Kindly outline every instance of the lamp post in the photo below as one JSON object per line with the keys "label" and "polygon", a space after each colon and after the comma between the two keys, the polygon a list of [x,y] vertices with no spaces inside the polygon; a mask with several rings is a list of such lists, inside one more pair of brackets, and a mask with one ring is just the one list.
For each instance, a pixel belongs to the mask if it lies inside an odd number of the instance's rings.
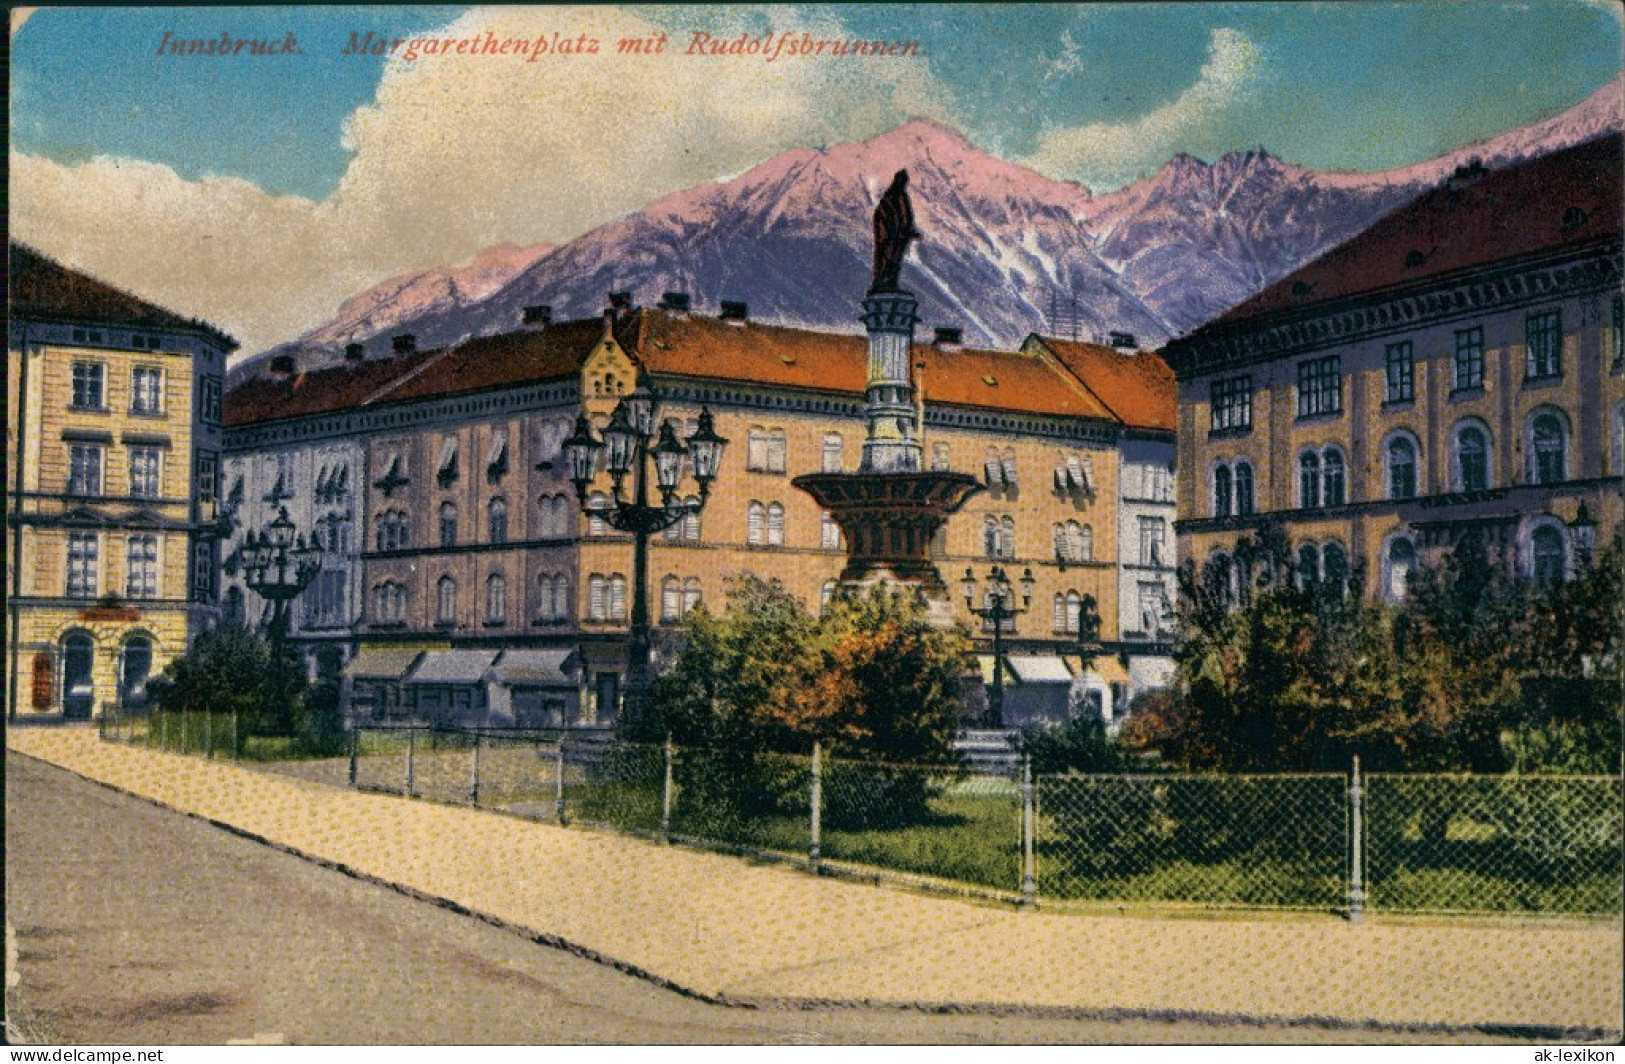
{"label": "lamp post", "polygon": [[1590,567],[1595,546],[1597,523],[1590,515],[1586,502],[1582,499],[1575,520],[1570,524],[1575,552],[1576,569],[1585,569]]}
{"label": "lamp post", "polygon": [[[716,434],[710,409],[702,407],[696,431],[680,443],[670,420],[657,424],[658,399],[642,373],[633,391],[616,405],[601,441],[595,438],[585,412],[578,417],[573,434],[562,443],[580,505],[588,517],[600,517],[612,527],[634,536],[633,592],[627,685],[625,699],[629,716],[641,712],[649,688],[650,638],[647,561],[649,537],[704,509],[727,440]],[[588,495],[598,467],[600,454],[605,452],[605,462],[612,479],[612,496],[607,504],[590,505]],[[677,493],[687,455],[700,494],[696,502],[684,502]],[[655,484],[662,498],[659,504],[650,503],[646,464],[650,457],[654,458]],[[622,496],[628,474],[632,477],[632,498]]]}
{"label": "lamp post", "polygon": [[1002,566],[994,565],[988,576],[988,604],[981,607],[975,605],[978,582],[971,568],[966,569],[964,578],[960,582],[963,589],[968,612],[992,624],[994,659],[993,685],[990,704],[994,727],[1004,728],[1003,703],[1003,641],[1004,623],[1029,610],[1034,579],[1030,568],[1025,568],[1019,582],[1021,587],[1021,606],[1015,606],[1015,590]]}
{"label": "lamp post", "polygon": [[303,535],[295,536],[295,527],[284,506],[279,506],[277,517],[261,532],[247,534],[243,548],[246,586],[254,593],[273,604],[273,612],[270,630],[273,659],[273,681],[278,714],[287,713],[282,679],[289,606],[311,583],[321,568],[322,548],[313,538],[307,541]]}

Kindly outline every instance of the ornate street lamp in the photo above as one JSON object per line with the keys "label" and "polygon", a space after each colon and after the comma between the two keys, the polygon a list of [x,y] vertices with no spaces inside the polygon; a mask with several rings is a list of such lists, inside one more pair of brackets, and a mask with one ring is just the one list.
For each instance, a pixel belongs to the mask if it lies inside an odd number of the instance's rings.
{"label": "ornate street lamp", "polygon": [[1030,607],[1034,578],[1030,568],[1025,568],[1019,582],[1021,589],[1021,606],[1015,606],[1015,591],[1003,567],[995,565],[988,575],[987,604],[978,608],[976,604],[977,580],[971,568],[966,569],[964,578],[960,582],[963,589],[968,612],[992,624],[993,633],[994,668],[990,707],[994,727],[1004,728],[1003,703],[1003,635],[1005,623],[1026,612]]}
{"label": "ornate street lamp", "polygon": [[1570,524],[1575,552],[1576,569],[1585,569],[1590,567],[1595,547],[1597,523],[1591,516],[1584,500],[1582,500],[1575,518]]}
{"label": "ornate street lamp", "polygon": [[[728,441],[715,433],[713,415],[702,407],[696,431],[681,443],[670,421],[657,423],[658,399],[642,373],[633,392],[618,402],[600,440],[594,438],[587,415],[578,416],[573,434],[562,443],[580,505],[588,517],[600,517],[612,527],[634,536],[634,572],[626,703],[629,716],[641,712],[648,692],[651,638],[649,621],[647,559],[649,538],[703,509],[720,465],[721,453]],[[602,456],[612,479],[612,499],[606,504],[589,504],[588,495]],[[686,455],[700,495],[697,502],[686,502],[677,494]],[[651,456],[660,504],[650,504],[646,467]],[[628,474],[632,477],[632,498],[622,496]]]}
{"label": "ornate street lamp", "polygon": [[250,532],[245,539],[242,552],[245,569],[245,583],[250,590],[274,605],[270,630],[273,658],[273,682],[276,686],[279,713],[287,710],[281,698],[283,661],[287,634],[289,605],[311,584],[322,566],[322,548],[313,538],[307,541],[304,536],[295,534],[295,527],[285,507],[279,507],[278,515],[259,533]]}

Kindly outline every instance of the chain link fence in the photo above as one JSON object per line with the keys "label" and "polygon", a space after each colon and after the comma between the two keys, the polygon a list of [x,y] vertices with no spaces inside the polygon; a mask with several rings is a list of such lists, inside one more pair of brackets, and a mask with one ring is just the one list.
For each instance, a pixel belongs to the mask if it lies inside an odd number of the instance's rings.
{"label": "chain link fence", "polygon": [[602,734],[395,725],[355,728],[343,756],[302,757],[259,737],[239,735],[229,714],[108,715],[100,718],[106,740],[220,758],[339,785],[489,809],[552,823],[593,825],[801,863],[814,870],[905,881],[1002,897],[1146,905],[1436,913],[1620,914],[1624,891],[1625,797],[1618,777],[1467,776],[1372,774],[1189,776],[1170,774],[1029,776],[1023,771],[974,771],[962,765],[901,765],[827,757],[815,746],[808,756],[626,744]]}

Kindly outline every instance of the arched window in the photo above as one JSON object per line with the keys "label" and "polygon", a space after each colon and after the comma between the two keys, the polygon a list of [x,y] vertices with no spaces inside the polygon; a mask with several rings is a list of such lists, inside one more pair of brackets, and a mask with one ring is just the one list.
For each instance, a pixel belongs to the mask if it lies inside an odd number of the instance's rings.
{"label": "arched window", "polygon": [[683,591],[683,613],[685,617],[702,603],[702,589],[700,580],[696,577],[691,577],[684,580]]}
{"label": "arched window", "polygon": [[608,601],[607,580],[602,574],[594,573],[589,578],[588,584],[589,590],[589,599],[588,618],[594,621],[602,621],[608,618]]}
{"label": "arched window", "polygon": [[553,583],[553,616],[555,620],[564,620],[570,618],[570,586],[568,577],[562,574],[555,577]]}
{"label": "arched window", "polygon": [[1408,436],[1401,435],[1390,438],[1385,449],[1387,493],[1390,500],[1406,500],[1414,498],[1417,493],[1417,456],[1415,442]]}
{"label": "arched window", "polygon": [[1385,595],[1391,601],[1398,602],[1404,600],[1407,594],[1410,575],[1415,569],[1416,561],[1416,549],[1412,540],[1404,536],[1395,536],[1388,545],[1385,558],[1386,577],[1384,584]]}
{"label": "arched window", "polygon": [[1238,461],[1234,467],[1235,514],[1239,516],[1251,516],[1254,512],[1254,479],[1251,465],[1244,461]]}
{"label": "arched window", "polygon": [[604,516],[609,506],[608,496],[601,492],[594,492],[589,496],[587,510],[589,516],[588,525],[588,536],[602,536],[608,533],[608,524]]}
{"label": "arched window", "polygon": [[450,576],[442,576],[437,583],[437,615],[436,619],[438,624],[454,624],[456,619],[456,583]]}
{"label": "arched window", "polygon": [[844,446],[843,439],[839,434],[830,433],[824,436],[823,441],[821,470],[827,473],[837,473],[842,471]]}
{"label": "arched window", "polygon": [[661,582],[661,611],[660,618],[663,623],[674,623],[680,618],[682,610],[682,595],[681,584],[677,576],[667,576]]}
{"label": "arched window", "polygon": [[1325,544],[1322,549],[1321,562],[1321,569],[1324,582],[1341,594],[1346,593],[1349,576],[1349,562],[1347,553],[1341,545],[1334,542]]}
{"label": "arched window", "polygon": [[1320,555],[1316,546],[1310,543],[1306,543],[1301,545],[1297,553],[1297,569],[1298,587],[1303,588],[1310,588],[1320,581],[1320,570],[1319,565]]}
{"label": "arched window", "polygon": [[489,504],[489,541],[494,544],[501,544],[507,541],[508,524],[507,519],[507,504],[503,498],[499,497],[491,500]]}
{"label": "arched window", "polygon": [[1052,623],[1053,631],[1063,635],[1066,631],[1067,615],[1065,597],[1057,591],[1053,598],[1053,610]]}
{"label": "arched window", "polygon": [[841,536],[839,527],[830,513],[824,512],[821,516],[821,525],[820,529],[821,545],[822,549],[833,550],[839,549]]}
{"label": "arched window", "polygon": [[1345,462],[1343,454],[1338,448],[1328,447],[1323,454],[1323,470],[1322,497],[1323,505],[1327,507],[1343,506],[1347,500]]}
{"label": "arched window", "polygon": [[783,546],[785,542],[785,515],[783,506],[776,501],[767,506],[767,544],[775,546]]}
{"label": "arched window", "polygon": [[747,543],[753,545],[763,545],[766,540],[766,507],[758,501],[751,501],[747,507]]}
{"label": "arched window", "polygon": [[1081,558],[1086,561],[1093,560],[1093,533],[1091,525],[1086,524],[1081,527],[1080,534],[1080,548]]}
{"label": "arched window", "polygon": [[1536,484],[1551,484],[1560,483],[1567,479],[1566,462],[1566,432],[1564,422],[1557,413],[1549,411],[1537,412],[1530,422],[1530,481]]}
{"label": "arched window", "polygon": [[1566,567],[1564,534],[1552,524],[1543,524],[1535,529],[1531,536],[1531,574],[1535,583],[1543,587],[1551,587],[1564,582]]}
{"label": "arched window", "polygon": [[701,538],[701,527],[700,500],[698,496],[690,496],[684,501],[689,505],[689,510],[681,521],[682,537],[685,542],[699,542]]}
{"label": "arched window", "polygon": [[1299,465],[1300,495],[1300,507],[1306,509],[1317,508],[1320,504],[1320,458],[1315,452],[1306,452],[1300,456]]}
{"label": "arched window", "polygon": [[1085,528],[1075,521],[1071,520],[1064,523],[1057,523],[1054,527],[1055,545],[1058,559],[1065,562],[1080,562],[1088,560],[1089,553],[1085,538]]}
{"label": "arched window", "polygon": [[1235,602],[1234,573],[1230,557],[1222,551],[1215,550],[1210,556],[1203,568],[1202,577],[1203,588],[1210,594],[1218,596],[1225,603]]}
{"label": "arched window", "polygon": [[145,636],[137,634],[129,637],[122,648],[120,662],[119,705],[125,708],[139,708],[147,703],[147,682],[151,671],[153,652],[151,640]]}
{"label": "arched window", "polygon": [[499,574],[492,574],[487,580],[487,620],[493,622],[505,622],[507,601],[505,577]]}
{"label": "arched window", "polygon": [[989,558],[999,558],[999,530],[997,518],[988,514],[984,517],[983,534],[984,555]]}
{"label": "arched window", "polygon": [[611,620],[624,620],[626,616],[626,578],[620,574],[615,574],[610,577],[609,584],[609,611]]}
{"label": "arched window", "polygon": [[1215,467],[1213,474],[1213,517],[1229,517],[1232,512],[1232,474],[1229,467],[1222,465]]}
{"label": "arched window", "polygon": [[1013,517],[1005,516],[1000,519],[999,530],[999,557],[1012,560],[1015,556],[1015,527]]}
{"label": "arched window", "polygon": [[1489,486],[1489,439],[1487,431],[1480,424],[1469,422],[1458,426],[1454,435],[1455,490],[1463,492],[1485,491]]}
{"label": "arched window", "polygon": [[441,505],[439,513],[440,543],[441,547],[451,547],[456,544],[457,536],[457,508],[452,502],[446,502]]}
{"label": "arched window", "polygon": [[1078,635],[1080,628],[1082,596],[1075,590],[1069,590],[1066,594],[1066,611],[1064,631],[1068,634]]}
{"label": "arched window", "polygon": [[64,715],[70,717],[89,717],[94,703],[94,683],[93,678],[94,644],[91,636],[82,630],[66,634],[61,644],[62,684],[61,692]]}

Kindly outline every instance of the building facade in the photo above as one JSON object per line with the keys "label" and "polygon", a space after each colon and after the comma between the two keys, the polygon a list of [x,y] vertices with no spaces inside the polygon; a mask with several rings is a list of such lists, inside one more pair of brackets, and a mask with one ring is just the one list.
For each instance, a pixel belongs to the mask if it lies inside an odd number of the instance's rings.
{"label": "building facade", "polygon": [[[256,379],[234,390],[229,401],[233,458],[267,464],[297,438],[310,450],[328,428],[359,447],[356,514],[361,573],[356,659],[348,670],[356,711],[381,715],[484,710],[500,702],[603,724],[613,719],[625,681],[632,578],[632,538],[583,515],[561,448],[583,410],[600,431],[618,402],[645,373],[681,438],[707,406],[728,446],[704,509],[651,541],[648,594],[651,620],[668,634],[702,601],[720,609],[730,575],[747,572],[773,577],[814,607],[833,595],[846,555],[838,526],[790,481],[801,473],[855,470],[864,440],[865,339],[757,324],[736,307],[726,318],[691,313],[674,301],[656,308],[619,307],[597,320],[551,323],[538,313],[527,327],[437,351],[408,351],[324,370]],[[1083,596],[1095,597],[1108,649],[1120,651],[1119,463],[1126,425],[1070,371],[1039,353],[965,350],[948,330],[936,342],[913,345],[923,397],[922,455],[931,468],[974,472],[989,485],[950,520],[933,553],[953,592],[957,614],[989,643],[957,592],[966,568],[983,581],[991,565],[1034,573],[1032,605],[1003,635],[1017,675],[1039,685],[1078,677],[1078,624]],[[564,651],[548,668],[576,683],[576,697],[493,695],[490,684],[443,685],[426,708],[414,677],[449,650]],[[1129,683],[1120,661],[1111,655],[1096,677],[1107,706]],[[690,478],[680,493],[698,495]],[[673,641],[656,639],[656,656]]]}
{"label": "building facade", "polygon": [[210,326],[159,308],[62,266],[26,246],[12,244],[7,394],[7,695],[10,718],[49,717],[84,718],[145,705],[147,680],[175,657],[217,616],[222,393],[226,356],[237,344]]}
{"label": "building facade", "polygon": [[1616,134],[1500,171],[1465,166],[1444,184],[1210,324],[1168,345],[1164,354],[1178,375],[1180,540],[1182,557],[1231,571],[1236,542],[1270,521],[1285,526],[1299,580],[1338,579],[1358,568],[1369,595],[1403,598],[1409,573],[1471,534],[1530,579],[1548,582],[1569,577],[1620,524],[1625,395],[1621,374],[1621,140]]}

